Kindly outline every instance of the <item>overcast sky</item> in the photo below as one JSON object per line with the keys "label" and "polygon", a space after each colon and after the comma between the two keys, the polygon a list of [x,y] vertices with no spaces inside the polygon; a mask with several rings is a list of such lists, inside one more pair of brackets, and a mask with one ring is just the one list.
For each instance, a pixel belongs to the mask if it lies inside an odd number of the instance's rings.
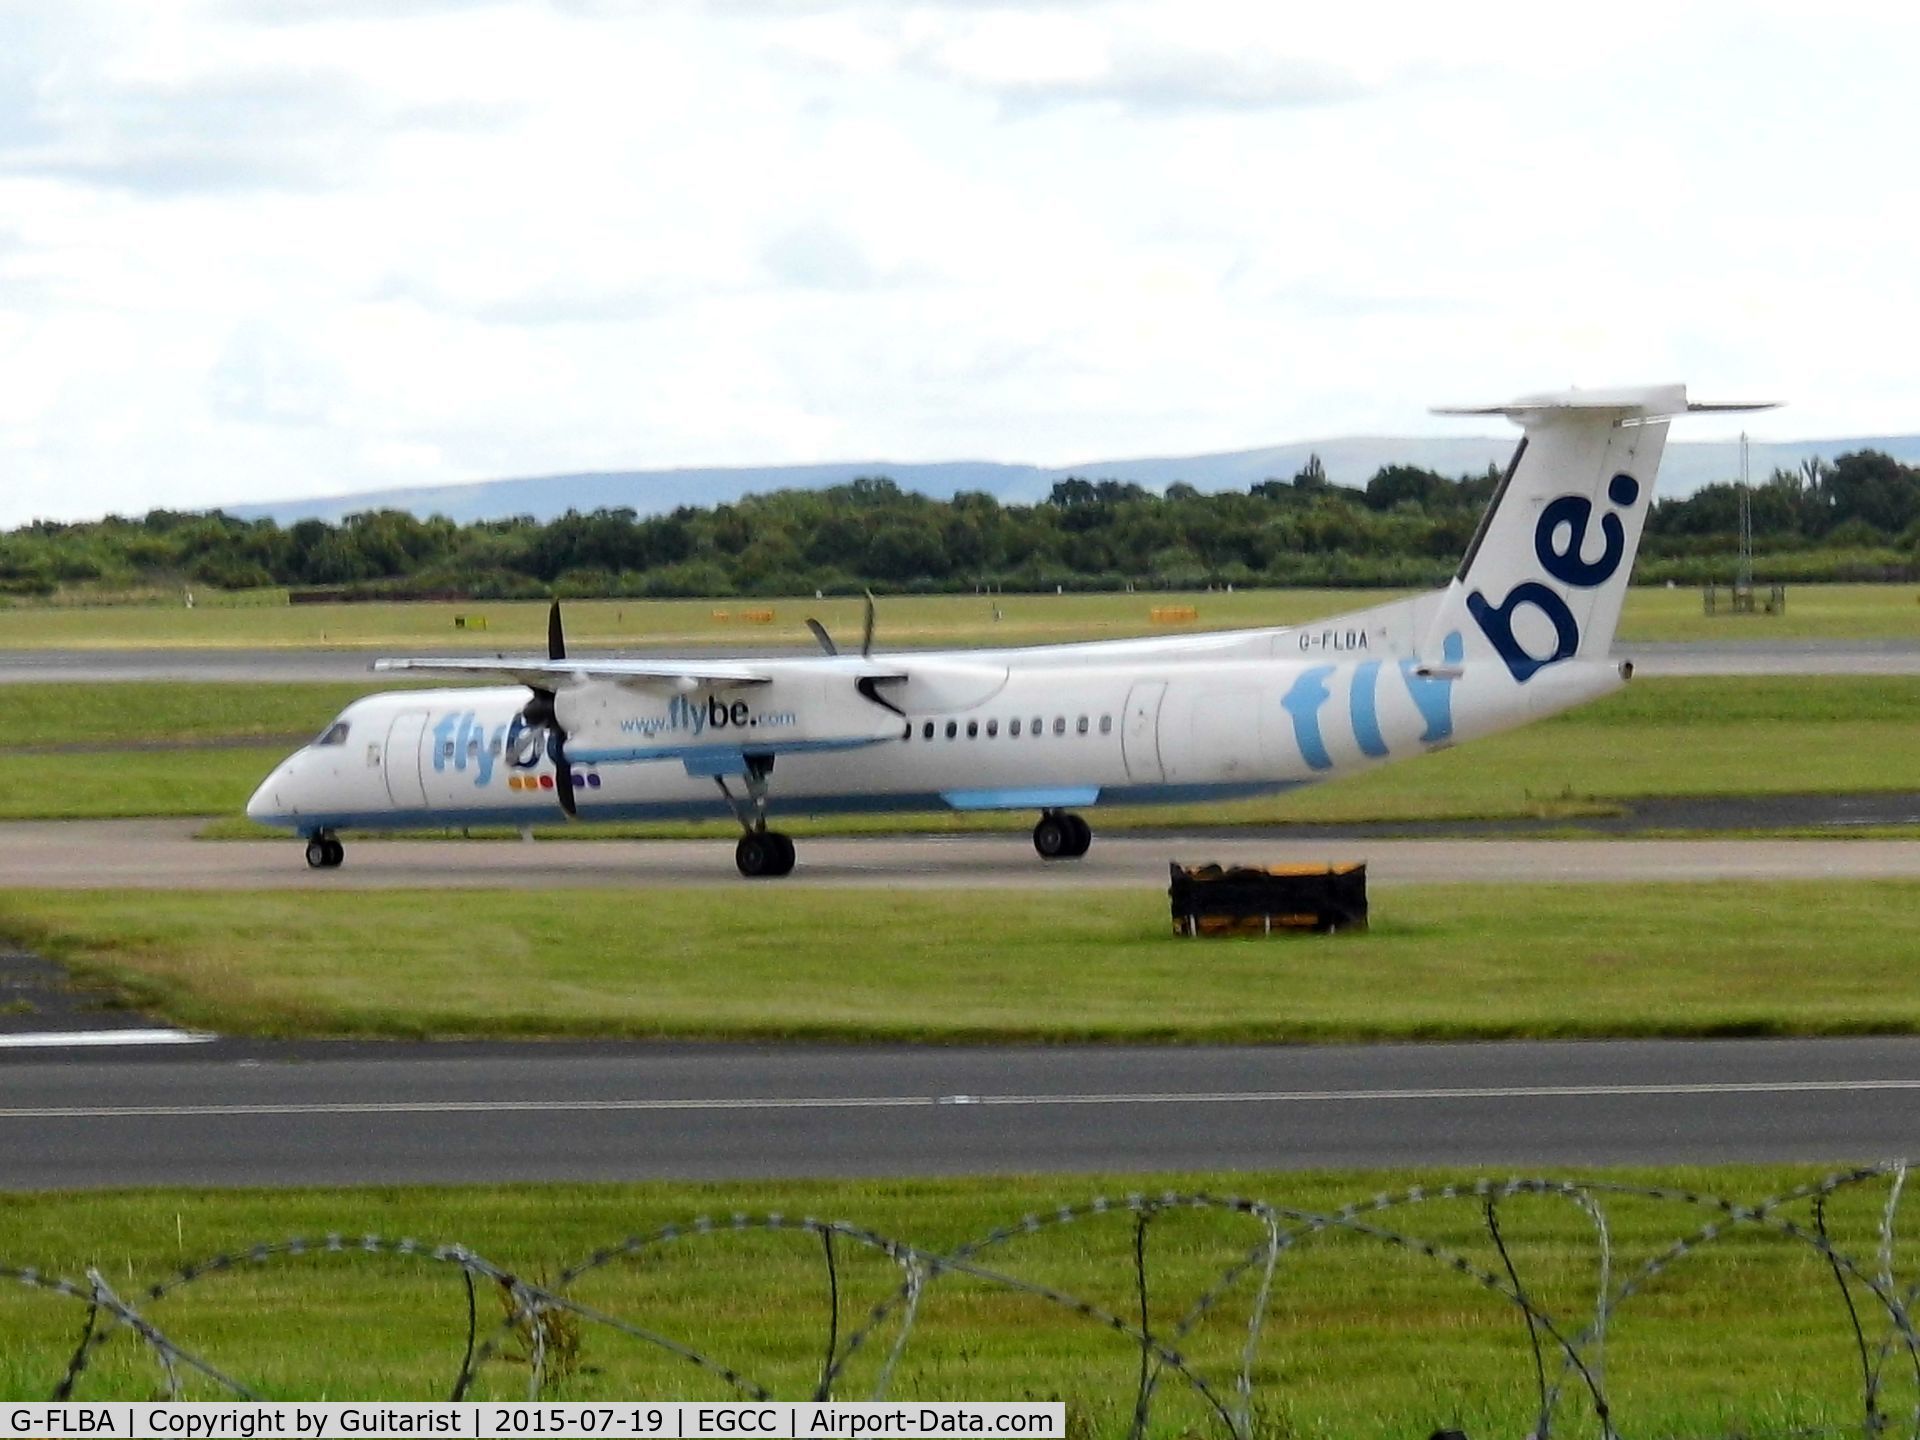
{"label": "overcast sky", "polygon": [[[1225,450],[1342,434],[1477,433],[1499,423],[1435,420],[1424,408],[1552,386],[1684,380],[1699,398],[1786,398],[1793,407],[1747,422],[1768,438],[1920,431],[1915,141],[1920,135],[1920,22],[1880,5],[1416,6],[858,0],[554,0],[547,4],[412,0],[0,0],[0,523],[573,470],[869,458],[1071,461]],[[1725,420],[1685,426],[1697,439],[1734,432]]]}

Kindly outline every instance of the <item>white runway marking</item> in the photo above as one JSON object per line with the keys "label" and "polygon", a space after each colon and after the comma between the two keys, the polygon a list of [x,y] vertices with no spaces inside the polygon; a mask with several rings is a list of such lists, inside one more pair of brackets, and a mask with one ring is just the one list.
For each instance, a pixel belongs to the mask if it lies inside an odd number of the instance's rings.
{"label": "white runway marking", "polygon": [[551,1113],[929,1108],[961,1104],[984,1107],[1111,1106],[1183,1104],[1308,1104],[1381,1101],[1426,1101],[1847,1093],[1920,1091],[1920,1079],[1830,1080],[1331,1090],[1021,1095],[704,1098],[662,1099],[339,1102],[252,1104],[0,1107],[0,1119],[168,1118],[325,1115]]}
{"label": "white runway marking", "polygon": [[215,1035],[170,1029],[148,1028],[0,1034],[0,1048],[57,1048],[109,1046],[116,1047],[201,1044],[217,1039]]}

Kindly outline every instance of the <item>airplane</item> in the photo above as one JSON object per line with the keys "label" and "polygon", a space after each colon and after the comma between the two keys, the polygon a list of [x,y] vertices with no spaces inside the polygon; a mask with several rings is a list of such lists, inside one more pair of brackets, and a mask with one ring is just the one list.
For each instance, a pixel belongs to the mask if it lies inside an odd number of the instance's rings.
{"label": "airplane", "polygon": [[536,824],[558,813],[583,822],[709,816],[724,804],[742,828],[734,859],[743,877],[783,877],[795,867],[795,844],[768,822],[773,808],[813,814],[883,810],[1038,811],[1031,843],[1047,862],[1086,855],[1093,831],[1079,812],[1097,805],[1207,802],[1285,791],[1513,728],[1611,693],[1632,678],[1632,663],[1612,657],[1612,642],[1672,417],[1768,406],[1690,403],[1681,384],[1539,393],[1492,406],[1437,408],[1439,414],[1509,417],[1524,433],[1452,580],[1443,588],[1304,625],[1018,648],[874,654],[872,597],[859,654],[842,653],[818,621],[808,621],[822,654],[733,660],[570,658],[555,601],[546,658],[441,657],[376,660],[375,671],[504,677],[510,685],[390,692],[359,699],[268,776],[247,804],[248,817],[304,837],[308,865],[327,870],[343,863],[342,831]]}

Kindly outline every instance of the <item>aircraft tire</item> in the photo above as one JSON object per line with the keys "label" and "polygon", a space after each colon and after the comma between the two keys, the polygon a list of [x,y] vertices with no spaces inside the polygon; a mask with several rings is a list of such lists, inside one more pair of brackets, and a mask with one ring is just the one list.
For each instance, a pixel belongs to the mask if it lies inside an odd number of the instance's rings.
{"label": "aircraft tire", "polygon": [[344,845],[336,839],[328,836],[316,836],[309,839],[305,852],[306,862],[310,868],[319,869],[338,868],[344,861]]}
{"label": "aircraft tire", "polygon": [[1076,834],[1070,822],[1074,817],[1055,813],[1044,813],[1034,828],[1032,837],[1035,850],[1043,860],[1070,858],[1076,853],[1073,848]]}
{"label": "aircraft tire", "polygon": [[1071,813],[1066,813],[1061,817],[1068,825],[1071,832],[1071,845],[1066,854],[1074,858],[1084,856],[1090,848],[1093,836],[1090,824],[1081,816]]}
{"label": "aircraft tire", "polygon": [[768,832],[766,838],[777,847],[775,868],[768,873],[774,876],[783,876],[791,873],[796,863],[796,848],[791,838],[781,832]]}
{"label": "aircraft tire", "polygon": [[741,874],[749,878],[776,878],[790,873],[795,863],[795,848],[790,838],[778,832],[766,831],[743,836],[736,846],[736,865]]}

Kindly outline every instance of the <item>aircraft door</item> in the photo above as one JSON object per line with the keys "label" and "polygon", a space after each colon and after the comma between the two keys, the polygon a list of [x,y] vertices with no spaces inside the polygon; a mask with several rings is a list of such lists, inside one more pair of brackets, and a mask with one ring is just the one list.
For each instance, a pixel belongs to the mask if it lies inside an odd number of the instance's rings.
{"label": "aircraft door", "polygon": [[1122,748],[1124,764],[1129,780],[1139,783],[1159,783],[1165,779],[1158,741],[1158,720],[1167,685],[1165,681],[1143,681],[1133,685],[1128,694],[1122,728]]}
{"label": "aircraft door", "polygon": [[421,774],[421,750],[429,714],[423,709],[404,711],[395,716],[390,726],[385,747],[385,779],[389,797],[395,806],[402,809],[424,809],[429,805]]}

